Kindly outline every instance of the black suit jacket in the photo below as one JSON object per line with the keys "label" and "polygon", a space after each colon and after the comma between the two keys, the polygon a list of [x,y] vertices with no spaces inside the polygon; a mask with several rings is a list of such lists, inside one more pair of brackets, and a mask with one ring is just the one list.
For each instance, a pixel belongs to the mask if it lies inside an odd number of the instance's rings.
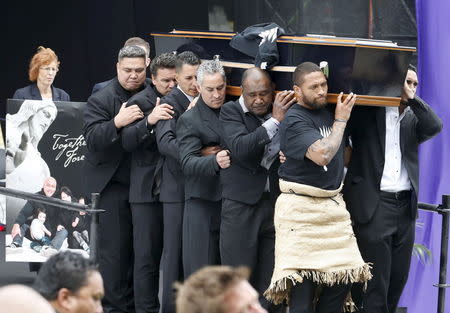
{"label": "black suit jacket", "polygon": [[190,102],[188,98],[184,95],[182,91],[175,87],[170,93],[161,100],[161,104],[164,103],[170,104],[173,108],[174,112],[173,119],[169,120],[159,121],[156,125],[156,135],[159,151],[163,157],[162,176],[160,195],[160,200],[163,202],[184,202],[185,198],[184,191],[184,177],[179,160],[179,147],[176,132],[176,126],[178,119],[186,110]]}
{"label": "black suit jacket", "polygon": [[[345,179],[343,191],[345,201],[353,220],[360,224],[367,223],[372,217],[378,205],[380,190],[380,185],[384,167],[385,158],[386,111],[384,107],[357,107],[352,113],[348,128],[352,141],[353,149],[351,159]],[[442,130],[442,122],[425,102],[417,96],[408,102],[411,109],[405,113],[400,125],[400,147],[403,161],[413,188],[411,217],[415,217],[417,213],[417,197],[419,190],[419,175],[418,152],[419,144],[433,137]]]}
{"label": "black suit jacket", "polygon": [[215,112],[208,107],[200,96],[195,107],[187,111],[178,119],[177,128],[177,135],[179,146],[181,167],[185,177],[185,199],[198,198],[211,201],[217,201],[221,200],[221,189],[219,173],[219,167],[216,161],[216,155],[201,156],[201,149],[206,146],[223,145],[221,141],[222,134],[221,125],[218,117]]}
{"label": "black suit jacket", "polygon": [[83,129],[87,147],[86,158],[84,162],[87,194],[94,192],[101,192],[111,179],[123,160],[128,157],[126,152],[122,145],[122,131],[116,128],[114,122],[114,118],[120,110],[122,103],[128,101],[132,94],[121,87],[116,77],[113,81],[101,90],[89,97],[84,113],[84,125]]}
{"label": "black suit jacket", "polygon": [[[42,98],[39,90],[36,83],[27,86],[23,88],[16,90],[12,98],[13,99],[19,99],[42,100]],[[70,97],[64,90],[57,88],[52,85],[51,87],[52,89],[52,100],[55,101],[70,101]]]}
{"label": "black suit jacket", "polygon": [[223,105],[220,115],[226,146],[231,151],[231,167],[221,171],[221,177],[223,192],[223,197],[229,199],[252,205],[259,201],[263,193],[269,176],[271,195],[271,199],[274,204],[279,193],[278,178],[277,172],[279,165],[278,157],[269,170],[266,169],[260,165],[264,154],[266,144],[271,143],[266,130],[259,119],[250,112],[244,113],[238,99],[237,101],[229,102]]}
{"label": "black suit jacket", "polygon": [[156,178],[159,171],[158,164],[160,157],[157,147],[155,134],[152,126],[147,124],[147,116],[151,113],[155,106],[157,98],[159,95],[153,85],[148,85],[145,89],[131,97],[128,101],[127,106],[137,104],[144,113],[144,118],[125,127],[122,132],[122,144],[125,150],[131,153],[130,186],[130,202],[139,203],[158,201],[158,197],[154,193]]}
{"label": "black suit jacket", "polygon": [[110,79],[110,80],[98,83],[96,83],[93,87],[91,94],[92,95],[98,91],[104,88],[105,87],[115,79]]}
{"label": "black suit jacket", "polygon": [[[28,200],[19,212],[14,222],[16,224],[21,226],[26,223],[30,225],[35,216],[37,208],[42,208],[46,210],[46,215],[47,215],[45,223],[44,223],[48,230],[52,233],[52,237],[55,235],[58,225],[64,225],[63,220],[64,216],[71,214],[65,210],[48,204],[40,203],[32,200]],[[43,190],[40,191],[35,194],[42,196],[46,196]],[[54,194],[52,198],[56,198]]]}

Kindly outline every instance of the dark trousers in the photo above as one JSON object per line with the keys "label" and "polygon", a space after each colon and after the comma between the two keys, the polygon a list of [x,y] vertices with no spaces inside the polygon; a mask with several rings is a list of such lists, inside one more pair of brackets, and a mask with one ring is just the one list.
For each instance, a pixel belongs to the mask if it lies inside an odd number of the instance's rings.
{"label": "dark trousers", "polygon": [[164,233],[164,245],[162,262],[163,280],[162,304],[161,309],[162,313],[175,313],[175,295],[173,285],[176,281],[183,281],[182,250],[182,228],[184,209],[184,202],[164,202],[163,207]]}
{"label": "dark trousers", "polygon": [[409,272],[412,251],[415,233],[415,221],[411,216],[411,199],[409,193],[397,198],[391,194],[381,192],[380,201],[372,219],[366,224],[359,224],[355,225],[355,234],[357,238],[359,247],[364,261],[373,263],[373,267],[372,271],[373,277],[368,283],[367,291],[362,294],[364,312],[371,313],[395,313],[397,305],[407,280]]}
{"label": "dark trousers", "polygon": [[98,249],[99,255],[99,269],[104,281],[105,295],[103,302],[104,313],[129,312],[134,312],[132,280],[133,270],[133,243],[132,220],[129,202],[129,186],[114,182],[110,182],[100,194],[99,209],[103,209],[106,211],[99,215],[98,241],[99,245]]}
{"label": "dark trousers", "polygon": [[248,266],[251,270],[250,282],[260,295],[260,301],[263,307],[270,312],[281,311],[281,306],[275,306],[265,299],[261,294],[269,287],[274,265],[274,248],[275,240],[274,217],[274,208],[270,200],[269,194],[264,193],[262,199],[252,206],[244,203],[228,199],[223,199],[222,206],[220,233],[220,248],[221,262],[223,265],[238,266]]}
{"label": "dark trousers", "polygon": [[330,286],[322,285],[316,306],[314,307],[313,301],[317,290],[317,284],[305,278],[303,282],[292,287],[291,291],[289,307],[289,313],[339,313],[343,312],[344,302],[348,293],[350,290],[350,285],[336,285]]}
{"label": "dark trousers", "polygon": [[158,202],[150,203],[131,203],[133,230],[134,262],[134,300],[136,313],[145,313],[150,312],[155,313],[159,312],[159,301],[158,297],[159,285],[159,269],[163,246],[163,217],[162,204]]}
{"label": "dark trousers", "polygon": [[206,265],[215,265],[220,264],[219,240],[221,205],[221,201],[211,201],[200,199],[190,199],[185,201],[185,206],[183,222],[183,245],[182,249],[184,276],[186,278],[199,269]]}

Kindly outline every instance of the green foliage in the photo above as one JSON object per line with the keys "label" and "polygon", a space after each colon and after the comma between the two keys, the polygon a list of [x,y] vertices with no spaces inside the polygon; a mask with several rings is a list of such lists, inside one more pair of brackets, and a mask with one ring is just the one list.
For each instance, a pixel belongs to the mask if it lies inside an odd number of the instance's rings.
{"label": "green foliage", "polygon": [[415,243],[413,247],[413,253],[412,251],[413,256],[414,256],[418,257],[419,261],[424,265],[430,264],[432,255],[431,250],[430,250],[425,246],[424,245]]}

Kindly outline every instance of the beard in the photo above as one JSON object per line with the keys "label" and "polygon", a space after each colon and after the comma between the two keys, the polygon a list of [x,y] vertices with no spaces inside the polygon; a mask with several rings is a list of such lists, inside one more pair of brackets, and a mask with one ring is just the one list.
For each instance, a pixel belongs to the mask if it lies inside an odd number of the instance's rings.
{"label": "beard", "polygon": [[326,107],[328,103],[326,97],[323,100],[319,98],[320,99],[316,98],[311,99],[309,98],[304,98],[303,101],[304,103],[313,109],[321,109]]}

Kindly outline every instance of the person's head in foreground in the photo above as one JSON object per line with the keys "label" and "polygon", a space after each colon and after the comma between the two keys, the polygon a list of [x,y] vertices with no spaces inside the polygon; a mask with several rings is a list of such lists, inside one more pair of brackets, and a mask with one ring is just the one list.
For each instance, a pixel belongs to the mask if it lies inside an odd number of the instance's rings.
{"label": "person's head in foreground", "polygon": [[40,295],[36,291],[29,287],[21,285],[11,285],[0,288],[0,313],[29,313],[31,312],[36,313],[54,313],[54,310],[48,302]]}
{"label": "person's head in foreground", "polygon": [[103,281],[96,264],[92,261],[84,257],[80,254],[68,251],[63,251],[49,258],[43,265],[39,272],[34,284],[34,289],[42,295],[52,306],[58,313],[100,313],[103,311],[101,301],[104,295]]}
{"label": "person's head in foreground", "polygon": [[249,284],[248,280],[250,273],[248,269],[243,267],[234,268],[227,266],[208,266],[199,270],[193,274],[181,284],[177,284],[176,309],[177,313],[267,313],[265,309],[260,305],[258,295],[255,289]]}

